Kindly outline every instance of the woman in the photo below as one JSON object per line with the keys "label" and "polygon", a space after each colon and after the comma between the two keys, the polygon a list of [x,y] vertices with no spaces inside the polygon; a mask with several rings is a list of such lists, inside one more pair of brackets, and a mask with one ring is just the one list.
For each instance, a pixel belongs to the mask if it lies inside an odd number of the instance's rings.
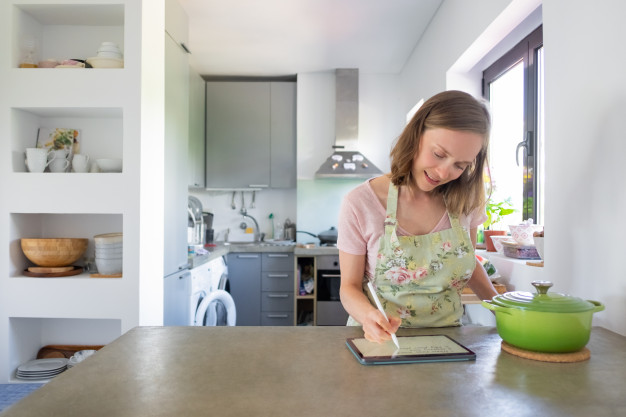
{"label": "woman", "polygon": [[[447,91],[435,95],[423,104],[401,134],[391,152],[391,173],[367,181],[350,192],[344,199],[339,216],[338,244],[341,270],[341,302],[350,316],[348,325],[362,325],[367,340],[381,343],[390,339],[399,327],[430,327],[459,326],[463,311],[460,295],[466,283],[481,299],[491,299],[496,293],[483,267],[477,261],[474,253],[477,227],[486,220],[483,172],[486,161],[490,124],[489,113],[486,106],[465,92]],[[389,320],[377,309],[367,290],[367,280],[373,283]]]}

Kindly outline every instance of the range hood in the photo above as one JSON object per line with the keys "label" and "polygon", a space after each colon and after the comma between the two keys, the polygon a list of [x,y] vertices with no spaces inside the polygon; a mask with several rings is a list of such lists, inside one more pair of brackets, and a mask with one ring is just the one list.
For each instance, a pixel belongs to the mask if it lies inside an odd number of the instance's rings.
{"label": "range hood", "polygon": [[383,173],[375,166],[364,156],[358,150],[358,108],[359,104],[358,91],[359,82],[358,69],[336,69],[336,99],[335,122],[335,144],[333,148],[333,152],[321,166],[315,174],[315,178],[345,178],[368,179]]}

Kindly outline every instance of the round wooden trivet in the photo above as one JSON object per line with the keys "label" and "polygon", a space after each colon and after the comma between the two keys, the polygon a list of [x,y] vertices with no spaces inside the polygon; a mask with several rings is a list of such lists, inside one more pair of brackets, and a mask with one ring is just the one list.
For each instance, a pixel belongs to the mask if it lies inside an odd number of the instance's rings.
{"label": "round wooden trivet", "polygon": [[590,353],[589,349],[585,347],[579,351],[566,353],[552,353],[536,352],[523,349],[513,346],[502,340],[501,346],[502,350],[513,355],[528,359],[546,362],[561,363],[568,363],[579,362],[587,360],[590,358]]}

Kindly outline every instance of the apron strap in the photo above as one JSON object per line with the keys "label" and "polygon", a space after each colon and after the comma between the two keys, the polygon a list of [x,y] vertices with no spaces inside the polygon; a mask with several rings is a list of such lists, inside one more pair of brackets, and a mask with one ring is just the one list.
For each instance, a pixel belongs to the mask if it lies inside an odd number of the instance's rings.
{"label": "apron strap", "polygon": [[386,216],[384,224],[385,230],[385,236],[391,244],[392,248],[398,247],[399,243],[396,230],[397,228],[397,208],[398,190],[396,186],[390,181],[388,193],[387,202]]}

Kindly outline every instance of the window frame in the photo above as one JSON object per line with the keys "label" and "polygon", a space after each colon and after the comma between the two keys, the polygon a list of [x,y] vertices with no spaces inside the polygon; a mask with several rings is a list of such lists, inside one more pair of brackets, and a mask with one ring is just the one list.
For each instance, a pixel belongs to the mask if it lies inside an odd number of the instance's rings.
{"label": "window frame", "polygon": [[536,153],[538,148],[537,135],[539,118],[537,102],[538,92],[538,75],[537,52],[543,45],[543,25],[541,25],[483,71],[482,86],[482,95],[488,102],[490,97],[489,85],[518,63],[523,62],[524,66],[524,103],[523,140],[517,147],[522,146],[525,151],[523,155],[523,163],[527,173],[523,179],[523,201],[528,202],[532,196],[532,208],[528,204],[524,204],[522,216],[524,220],[531,218],[537,220],[538,204],[537,200],[538,192],[538,164]]}

